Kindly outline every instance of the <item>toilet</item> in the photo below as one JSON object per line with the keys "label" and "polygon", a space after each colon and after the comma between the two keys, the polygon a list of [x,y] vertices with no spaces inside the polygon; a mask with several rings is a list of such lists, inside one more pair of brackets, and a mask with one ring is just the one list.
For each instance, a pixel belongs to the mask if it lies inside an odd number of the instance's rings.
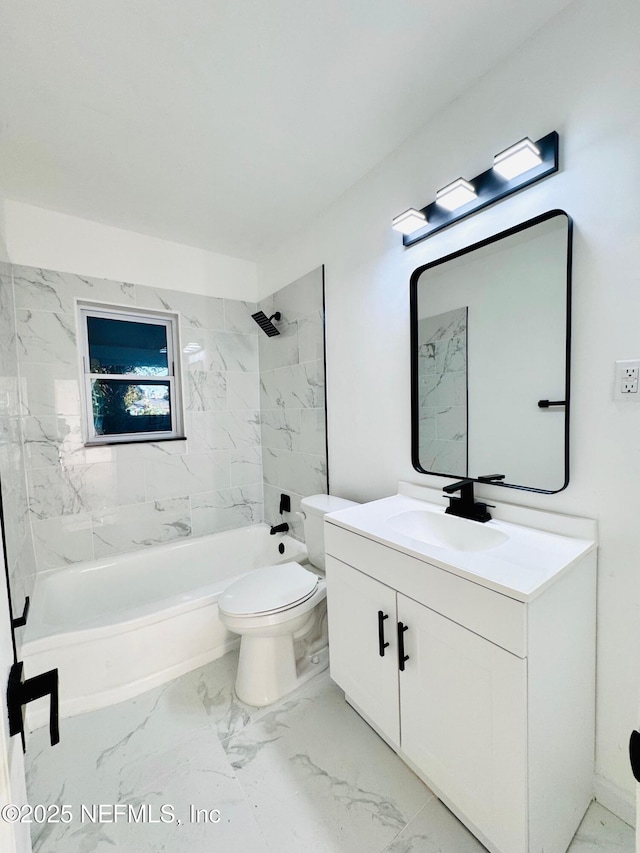
{"label": "toilet", "polygon": [[326,618],[326,583],[324,577],[325,560],[323,526],[325,514],[357,505],[351,501],[327,495],[315,495],[302,499],[301,505],[309,564],[302,565],[296,562],[287,562],[261,568],[244,576],[229,586],[218,599],[220,621],[231,631],[241,635],[240,653],[235,688],[237,697],[247,704],[260,707],[273,703],[328,666],[328,642]]}

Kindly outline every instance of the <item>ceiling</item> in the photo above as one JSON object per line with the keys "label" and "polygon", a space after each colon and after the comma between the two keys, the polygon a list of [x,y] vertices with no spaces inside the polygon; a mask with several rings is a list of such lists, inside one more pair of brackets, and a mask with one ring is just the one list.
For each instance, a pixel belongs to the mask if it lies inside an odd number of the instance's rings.
{"label": "ceiling", "polygon": [[430,118],[571,1],[536,0],[535,4],[502,0],[1,0],[0,64],[0,193],[19,201],[234,256],[255,259],[309,221]]}

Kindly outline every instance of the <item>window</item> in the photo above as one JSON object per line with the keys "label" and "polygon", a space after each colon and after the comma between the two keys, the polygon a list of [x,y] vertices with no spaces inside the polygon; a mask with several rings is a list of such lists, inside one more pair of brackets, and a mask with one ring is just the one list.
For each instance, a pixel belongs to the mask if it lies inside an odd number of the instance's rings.
{"label": "window", "polygon": [[80,304],[80,339],[84,385],[85,438],[87,444],[159,440],[182,438],[181,395],[178,358],[177,318],[171,315],[114,309],[92,305]]}

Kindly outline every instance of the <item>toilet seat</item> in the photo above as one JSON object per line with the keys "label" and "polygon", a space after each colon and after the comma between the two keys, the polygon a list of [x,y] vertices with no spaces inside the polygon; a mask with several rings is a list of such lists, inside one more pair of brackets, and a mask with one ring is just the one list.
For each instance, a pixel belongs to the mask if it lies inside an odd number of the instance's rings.
{"label": "toilet seat", "polygon": [[252,572],[230,585],[219,598],[218,605],[220,613],[236,617],[248,617],[273,614],[288,610],[306,601],[314,595],[319,583],[319,577],[294,561],[261,568]]}

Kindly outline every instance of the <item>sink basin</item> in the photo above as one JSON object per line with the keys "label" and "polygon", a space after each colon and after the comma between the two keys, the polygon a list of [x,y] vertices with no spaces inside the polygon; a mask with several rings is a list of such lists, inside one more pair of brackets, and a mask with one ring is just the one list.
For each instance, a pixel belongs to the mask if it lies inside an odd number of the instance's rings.
{"label": "sink basin", "polygon": [[393,530],[409,537],[435,546],[452,550],[472,552],[492,549],[505,542],[508,538],[504,532],[477,522],[428,511],[417,510],[404,512],[387,518],[387,523]]}

